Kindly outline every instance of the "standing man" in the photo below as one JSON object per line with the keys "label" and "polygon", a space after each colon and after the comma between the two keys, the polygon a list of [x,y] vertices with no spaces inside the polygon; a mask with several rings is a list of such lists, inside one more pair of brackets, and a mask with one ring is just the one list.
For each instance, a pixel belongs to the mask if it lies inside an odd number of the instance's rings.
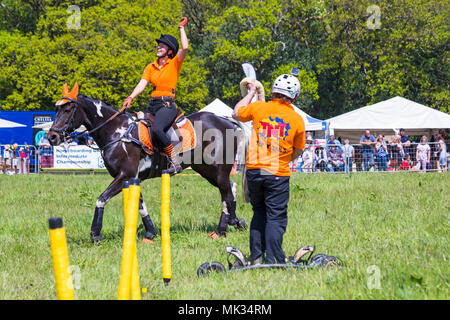
{"label": "standing man", "polygon": [[269,264],[286,262],[285,254],[282,248],[283,236],[287,226],[287,207],[289,200],[289,180],[291,173],[289,169],[289,162],[297,158],[301,153],[305,145],[305,125],[303,119],[294,110],[291,103],[295,101],[300,92],[300,81],[292,75],[283,74],[276,79],[271,90],[271,101],[267,102],[260,100],[250,103],[257,91],[254,83],[249,84],[248,94],[240,101],[236,105],[233,112],[233,118],[239,121],[253,121],[253,128],[246,162],[247,170],[245,174],[247,179],[250,199],[254,213],[250,228],[250,258],[254,264],[261,263],[265,254],[265,262]]}
{"label": "standing man", "polygon": [[345,173],[353,172],[352,171],[352,159],[354,159],[355,155],[354,147],[349,143],[349,139],[345,139],[344,142],[343,150],[344,164],[344,169]]}
{"label": "standing man", "polygon": [[399,130],[400,140],[401,144],[402,144],[405,155],[405,159],[410,152],[411,142],[408,135],[406,135],[404,127]]}
{"label": "standing man", "polygon": [[362,145],[362,149],[363,171],[369,171],[370,169],[374,164],[374,146],[377,142],[374,136],[370,134],[370,130],[366,130],[364,135],[362,136],[360,140],[360,144]]}
{"label": "standing man", "polygon": [[377,159],[378,169],[378,171],[387,171],[387,156],[388,154],[387,145],[384,139],[383,135],[379,134],[381,135],[378,135],[377,142],[375,146]]}
{"label": "standing man", "polygon": [[331,146],[335,145],[337,150],[338,149],[342,151],[341,142],[338,140],[336,140],[334,135],[330,135],[330,136],[327,142],[328,146],[328,150],[331,150]]}

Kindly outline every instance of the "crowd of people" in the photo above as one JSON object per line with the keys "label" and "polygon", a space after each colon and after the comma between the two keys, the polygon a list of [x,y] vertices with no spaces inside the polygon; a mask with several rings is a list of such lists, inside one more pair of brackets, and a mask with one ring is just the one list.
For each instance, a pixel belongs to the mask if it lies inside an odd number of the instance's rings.
{"label": "crowd of people", "polygon": [[351,145],[348,138],[341,142],[341,138],[337,139],[332,135],[325,141],[314,140],[311,133],[307,134],[304,153],[291,163],[291,170],[295,172],[301,171],[306,173],[317,172],[343,172],[347,173],[355,171],[395,171],[404,170],[425,172],[430,171],[447,172],[449,157],[447,151],[448,135],[444,129],[437,134],[432,136],[430,140],[424,134],[418,143],[412,143],[404,129],[400,129],[397,135],[386,137],[380,134],[375,136],[367,129],[359,140],[359,144]]}
{"label": "crowd of people", "polygon": [[[20,174],[27,174],[38,170],[36,166],[40,168],[52,168],[54,159],[53,148],[45,135],[42,135],[37,141],[35,146],[31,146],[27,144],[23,145],[18,145],[17,143],[11,144],[0,145],[0,173],[9,175]],[[67,147],[77,145],[85,145],[94,149],[98,147],[91,136],[79,136],[75,134],[70,141],[66,141],[63,146]]]}
{"label": "crowd of people", "polygon": [[21,146],[17,144],[8,144],[1,147],[0,157],[0,161],[1,173],[9,175],[18,174],[25,174],[30,172],[30,157],[31,147],[27,145]]}

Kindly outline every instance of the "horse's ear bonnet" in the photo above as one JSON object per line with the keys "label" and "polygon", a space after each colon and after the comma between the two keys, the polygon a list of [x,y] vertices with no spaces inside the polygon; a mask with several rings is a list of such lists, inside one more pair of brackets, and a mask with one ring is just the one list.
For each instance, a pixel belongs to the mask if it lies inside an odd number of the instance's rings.
{"label": "horse's ear bonnet", "polygon": [[[72,101],[76,101],[78,96],[79,88],[78,83],[76,82],[73,87],[71,91],[69,92],[67,83],[64,84],[63,89],[63,98],[56,103],[56,106],[60,106]],[[68,98],[70,99],[65,99]]]}

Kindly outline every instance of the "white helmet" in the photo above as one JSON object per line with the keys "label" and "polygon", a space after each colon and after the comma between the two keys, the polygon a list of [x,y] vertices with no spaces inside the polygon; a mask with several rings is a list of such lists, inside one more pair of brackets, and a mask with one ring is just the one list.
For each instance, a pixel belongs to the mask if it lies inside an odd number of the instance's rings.
{"label": "white helmet", "polygon": [[279,93],[288,97],[292,99],[295,99],[300,92],[300,83],[296,76],[286,74],[282,74],[275,80],[272,88],[271,93]]}

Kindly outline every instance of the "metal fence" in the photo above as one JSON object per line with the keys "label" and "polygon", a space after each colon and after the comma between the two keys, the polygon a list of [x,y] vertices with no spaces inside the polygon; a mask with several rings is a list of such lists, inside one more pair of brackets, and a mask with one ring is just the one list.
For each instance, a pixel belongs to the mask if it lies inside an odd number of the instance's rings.
{"label": "metal fence", "polygon": [[[306,145],[302,155],[290,163],[290,167],[292,172],[314,173],[319,172],[342,173],[356,172],[409,171],[421,171],[425,172],[434,171],[446,171],[450,164],[450,154],[445,153],[445,166],[439,165],[440,154],[438,142],[428,142],[429,150],[429,156],[427,153],[428,148],[421,146],[418,149],[419,143],[411,143],[410,146],[403,146],[402,144],[386,143],[383,151],[377,151],[375,147],[369,147],[358,144],[347,145],[337,144],[317,144]],[[424,153],[425,159],[421,158]]]}
{"label": "metal fence", "polygon": [[0,145],[0,174],[12,175],[17,174],[22,174],[39,173],[39,153],[35,146],[27,145],[20,145],[14,144],[10,145],[6,144],[7,145]]}

